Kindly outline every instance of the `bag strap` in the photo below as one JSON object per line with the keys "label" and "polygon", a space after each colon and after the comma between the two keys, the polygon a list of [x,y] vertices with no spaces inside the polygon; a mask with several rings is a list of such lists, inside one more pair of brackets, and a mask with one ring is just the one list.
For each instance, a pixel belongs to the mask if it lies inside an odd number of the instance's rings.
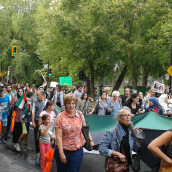
{"label": "bag strap", "polygon": [[115,129],[117,138],[120,144],[121,150],[122,150],[122,154],[125,155],[125,154],[124,150],[120,141],[118,132],[116,128]]}
{"label": "bag strap", "polygon": [[83,113],[86,106],[87,100],[84,104],[83,111]]}
{"label": "bag strap", "polygon": [[83,125],[83,121],[79,111],[76,112],[78,113],[80,117],[82,122],[82,127]]}

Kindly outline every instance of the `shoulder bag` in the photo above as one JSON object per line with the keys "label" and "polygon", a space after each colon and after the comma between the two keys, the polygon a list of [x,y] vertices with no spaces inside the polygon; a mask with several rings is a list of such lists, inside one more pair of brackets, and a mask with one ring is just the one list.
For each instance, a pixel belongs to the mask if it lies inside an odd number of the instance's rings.
{"label": "shoulder bag", "polygon": [[[159,172],[172,172],[172,164],[169,163],[163,160],[161,160],[161,164],[160,167]],[[167,147],[164,149],[164,153],[166,153],[167,150],[171,142],[172,141],[170,141]]]}
{"label": "shoulder bag", "polygon": [[86,143],[82,146],[89,151],[91,151],[90,143],[89,134],[89,126],[83,126],[83,121],[79,111],[77,111],[81,119],[82,123],[82,129],[81,130],[84,137],[86,141]]}
{"label": "shoulder bag", "polygon": [[[127,162],[128,161],[122,162],[121,162],[119,157],[117,156],[115,156],[111,158],[106,158],[105,163],[105,168],[106,172],[129,172],[129,168]],[[120,141],[120,146],[122,151],[122,154],[125,155],[125,152],[124,151],[121,143],[119,137],[117,129],[115,128],[116,133],[119,143]]]}
{"label": "shoulder bag", "polygon": [[96,106],[94,112],[93,110],[93,114],[97,114],[98,115],[99,103],[99,98],[98,100],[98,104]]}

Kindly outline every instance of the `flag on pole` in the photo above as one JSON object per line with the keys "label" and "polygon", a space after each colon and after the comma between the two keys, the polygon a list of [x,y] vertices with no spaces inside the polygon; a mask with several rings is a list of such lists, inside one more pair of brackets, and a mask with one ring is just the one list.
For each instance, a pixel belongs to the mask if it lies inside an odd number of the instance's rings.
{"label": "flag on pole", "polygon": [[46,81],[44,77],[44,76],[40,70],[41,76],[42,86],[46,86]]}
{"label": "flag on pole", "polygon": [[25,100],[26,102],[27,100],[25,93],[23,93],[23,94],[17,102],[15,106],[16,106],[20,109],[24,109],[23,108],[25,104]]}

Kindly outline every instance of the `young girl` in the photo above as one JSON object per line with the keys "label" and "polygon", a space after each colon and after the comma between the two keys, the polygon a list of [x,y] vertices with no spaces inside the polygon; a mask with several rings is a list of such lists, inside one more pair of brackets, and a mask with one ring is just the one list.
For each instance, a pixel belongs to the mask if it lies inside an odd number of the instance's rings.
{"label": "young girl", "polygon": [[49,132],[50,124],[50,116],[45,114],[45,115],[42,116],[42,125],[40,125],[39,130],[40,132],[39,143],[41,158],[41,172],[44,172],[46,164],[45,154],[50,150],[50,139],[55,139],[55,135],[50,131]]}
{"label": "young girl", "polygon": [[50,122],[52,122],[52,121],[56,116],[54,112],[55,107],[55,103],[53,101],[49,101],[46,103],[46,107],[45,110],[40,113],[39,118],[38,125],[40,126],[42,123],[42,117],[45,113],[46,114],[50,116]]}

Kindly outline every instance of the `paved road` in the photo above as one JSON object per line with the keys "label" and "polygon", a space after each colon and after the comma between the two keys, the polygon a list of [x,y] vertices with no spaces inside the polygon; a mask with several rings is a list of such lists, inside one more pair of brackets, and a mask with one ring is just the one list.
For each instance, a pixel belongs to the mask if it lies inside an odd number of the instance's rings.
{"label": "paved road", "polygon": [[[24,172],[27,170],[31,171],[32,172],[40,172],[40,168],[36,163],[36,156],[34,145],[33,129],[30,130],[29,139],[29,146],[33,148],[34,148],[34,151],[28,152],[22,152],[24,151],[18,152],[16,151],[13,146],[11,139],[8,140],[6,145],[2,144],[0,144],[0,172]],[[81,172],[105,172],[104,169],[104,157],[101,155],[100,155],[85,153],[84,156],[80,171]],[[150,172],[150,170],[142,161],[141,164],[141,172]],[[56,165],[53,161],[52,165],[52,169],[51,172],[56,172]],[[24,143],[21,143],[21,148],[24,147]]]}

